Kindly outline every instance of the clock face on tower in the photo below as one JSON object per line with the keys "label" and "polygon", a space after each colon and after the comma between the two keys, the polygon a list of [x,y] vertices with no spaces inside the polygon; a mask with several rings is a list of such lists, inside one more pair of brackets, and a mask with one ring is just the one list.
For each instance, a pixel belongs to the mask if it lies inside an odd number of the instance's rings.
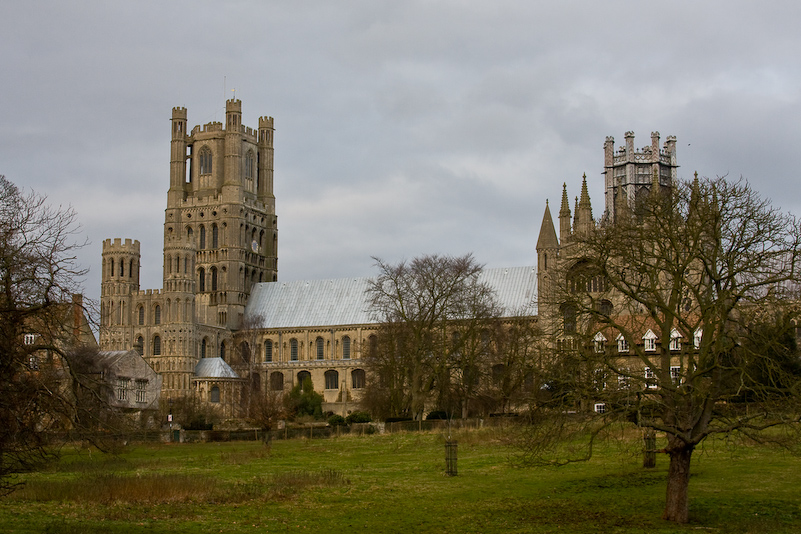
{"label": "clock face on tower", "polygon": [[252,250],[254,253],[258,253],[259,247],[258,242],[255,240],[253,240],[251,246]]}

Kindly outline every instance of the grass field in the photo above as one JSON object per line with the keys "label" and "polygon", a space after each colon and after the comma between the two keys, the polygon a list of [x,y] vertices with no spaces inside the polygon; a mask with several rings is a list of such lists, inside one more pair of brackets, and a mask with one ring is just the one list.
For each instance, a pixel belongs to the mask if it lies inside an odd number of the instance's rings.
{"label": "grass field", "polygon": [[239,532],[311,531],[316,532],[493,532],[660,533],[676,532],[801,533],[801,459],[781,450],[749,447],[720,441],[708,441],[694,456],[690,491],[691,523],[681,527],[661,520],[667,459],[659,456],[656,470],[642,470],[635,443],[625,439],[608,439],[591,462],[560,467],[516,468],[510,460],[516,451],[507,447],[500,429],[458,433],[458,477],[444,476],[444,436],[436,433],[408,433],[327,439],[275,441],[269,448],[258,442],[147,445],[133,447],[116,457],[83,450],[65,451],[62,460],[44,472],[27,475],[25,488],[0,501],[0,531],[5,532],[70,533]]}

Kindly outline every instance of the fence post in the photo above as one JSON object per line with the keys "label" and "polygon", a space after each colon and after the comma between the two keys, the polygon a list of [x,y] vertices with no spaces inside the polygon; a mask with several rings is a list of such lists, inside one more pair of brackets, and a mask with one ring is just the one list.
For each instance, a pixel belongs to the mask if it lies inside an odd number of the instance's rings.
{"label": "fence post", "polygon": [[458,449],[456,440],[448,440],[445,442],[446,470],[446,474],[449,476],[457,476],[457,455]]}

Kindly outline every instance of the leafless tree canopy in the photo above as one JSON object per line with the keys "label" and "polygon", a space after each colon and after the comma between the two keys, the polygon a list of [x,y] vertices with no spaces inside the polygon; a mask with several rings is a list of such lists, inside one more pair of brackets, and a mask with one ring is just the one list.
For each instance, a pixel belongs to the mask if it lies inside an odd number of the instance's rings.
{"label": "leafless tree canopy", "polygon": [[[561,315],[552,317],[557,356],[546,371],[552,400],[539,406],[540,432],[528,442],[532,455],[554,450],[549,445],[577,427],[553,423],[571,409],[585,414],[590,436],[612,421],[628,420],[667,435],[670,461],[665,518],[683,523],[688,520],[687,491],[692,450],[709,435],[739,431],[752,435],[780,424],[798,421],[799,357],[794,338],[799,309],[797,292],[801,254],[801,228],[796,217],[780,212],[743,181],[720,179],[697,180],[675,186],[672,194],[652,194],[613,223],[602,223],[593,231],[575,237],[574,257],[566,258],[565,267],[551,282],[551,309],[559,309]],[[588,448],[574,458],[587,457]],[[604,413],[594,415],[594,406]]]}
{"label": "leafless tree canopy", "polygon": [[[63,304],[70,302],[84,272],[76,263],[75,252],[81,245],[76,242],[78,231],[74,212],[68,208],[54,208],[48,205],[45,198],[34,193],[24,193],[0,175],[0,493],[9,492],[14,486],[13,475],[36,466],[47,457],[46,438],[48,431],[62,428],[71,415],[72,404],[62,388],[64,373],[69,371],[58,363],[67,349],[61,341],[70,339],[71,332],[66,330]],[[38,365],[39,357],[53,360],[52,365]]]}
{"label": "leafless tree canopy", "polygon": [[375,259],[379,274],[371,283],[367,293],[368,304],[380,326],[375,342],[363,352],[370,374],[365,393],[364,404],[376,417],[421,417],[426,407],[444,411],[450,416],[467,416],[471,411],[504,409],[518,390],[531,359],[526,346],[510,339],[511,332],[530,333],[530,321],[523,321],[511,328],[512,319],[504,320],[505,312],[499,304],[492,288],[478,279],[483,267],[470,254],[459,257],[428,255],[394,265]]}

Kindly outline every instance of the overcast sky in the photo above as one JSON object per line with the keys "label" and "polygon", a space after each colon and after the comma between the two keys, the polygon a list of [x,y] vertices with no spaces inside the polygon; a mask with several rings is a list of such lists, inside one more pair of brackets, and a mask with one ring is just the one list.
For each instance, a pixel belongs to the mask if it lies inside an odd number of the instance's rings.
{"label": "overcast sky", "polygon": [[628,129],[636,132],[635,147],[649,145],[651,130],[678,137],[679,176],[742,176],[783,209],[801,215],[801,149],[801,2],[785,2],[453,1],[134,1],[28,1],[0,5],[0,172],[16,184],[45,193],[53,204],[73,205],[90,244],[79,257],[91,271],[84,284],[88,297],[99,298],[102,239],[134,237],[142,243],[141,289],[161,288],[163,217],[169,180],[171,107],[187,106],[190,126],[223,119],[225,98],[241,98],[245,125],[257,128],[259,115],[275,117],[275,187],[279,232],[279,281],[373,275],[372,255],[395,261],[425,253],[472,254],[489,267],[532,265],[546,198],[557,208],[564,181],[572,198],[579,193],[582,174],[587,174],[595,217],[603,211],[603,142],[610,134],[620,146]]}

